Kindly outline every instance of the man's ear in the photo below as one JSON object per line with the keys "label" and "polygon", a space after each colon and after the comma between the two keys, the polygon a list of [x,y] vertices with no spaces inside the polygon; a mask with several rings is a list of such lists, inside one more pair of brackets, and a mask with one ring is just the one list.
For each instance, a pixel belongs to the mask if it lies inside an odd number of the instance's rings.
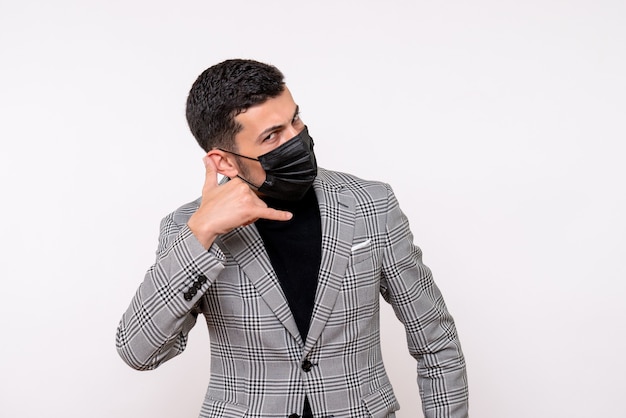
{"label": "man's ear", "polygon": [[233,156],[218,149],[213,149],[208,152],[207,156],[212,159],[218,173],[231,179],[237,176],[239,171]]}

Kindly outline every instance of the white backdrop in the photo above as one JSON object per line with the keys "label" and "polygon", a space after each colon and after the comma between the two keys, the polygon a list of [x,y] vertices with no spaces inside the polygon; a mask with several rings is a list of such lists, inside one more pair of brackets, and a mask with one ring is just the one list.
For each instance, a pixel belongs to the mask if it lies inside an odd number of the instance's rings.
{"label": "white backdrop", "polygon": [[[320,165],[391,183],[457,323],[468,364],[472,417],[495,418],[625,416],[620,399],[625,391],[626,247],[625,133],[626,97],[626,4],[622,0],[522,1],[329,0],[305,2],[267,0],[263,2],[110,0],[0,1],[0,168],[2,187],[0,413],[1,417],[197,417],[209,376],[207,330],[199,323],[184,354],[150,373],[131,370],[118,358],[113,345],[117,323],[153,259],[160,218],[199,195],[203,180],[202,153],[185,126],[184,105],[188,89],[202,69],[229,57],[247,57],[269,62],[281,68],[314,138]],[[385,361],[402,407],[399,418],[420,417],[414,361],[408,355],[402,330],[388,309],[383,312]]]}

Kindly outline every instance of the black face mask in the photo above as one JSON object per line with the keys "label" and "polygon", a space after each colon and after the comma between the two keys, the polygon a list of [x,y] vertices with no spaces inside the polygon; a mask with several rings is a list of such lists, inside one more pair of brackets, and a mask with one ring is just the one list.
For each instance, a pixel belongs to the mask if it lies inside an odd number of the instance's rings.
{"label": "black face mask", "polygon": [[314,143],[308,132],[308,128],[306,127],[299,134],[273,150],[256,158],[252,158],[221,149],[223,151],[254,161],[259,161],[266,174],[266,178],[262,185],[257,186],[238,175],[238,177],[256,189],[262,194],[275,199],[295,201],[302,199],[312,184],[317,174],[317,165],[313,147]]}

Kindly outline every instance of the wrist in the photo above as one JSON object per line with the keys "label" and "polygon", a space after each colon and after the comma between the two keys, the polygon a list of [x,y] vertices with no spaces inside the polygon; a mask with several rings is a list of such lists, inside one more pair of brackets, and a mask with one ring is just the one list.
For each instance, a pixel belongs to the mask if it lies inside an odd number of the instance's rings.
{"label": "wrist", "polygon": [[187,223],[188,227],[199,242],[204,248],[208,250],[219,234],[215,232],[209,227],[205,224],[198,223],[192,214],[192,216]]}

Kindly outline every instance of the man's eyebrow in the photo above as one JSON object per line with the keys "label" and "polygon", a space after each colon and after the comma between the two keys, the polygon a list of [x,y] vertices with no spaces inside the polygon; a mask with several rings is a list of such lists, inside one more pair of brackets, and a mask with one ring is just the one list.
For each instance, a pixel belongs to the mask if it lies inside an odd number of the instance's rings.
{"label": "man's eyebrow", "polygon": [[[281,125],[275,125],[265,129],[258,136],[258,138],[262,138],[266,135],[273,131],[283,128],[286,125],[282,124],[279,124]],[[297,105],[294,113],[291,120],[292,121],[297,117],[300,111],[298,105]]]}

